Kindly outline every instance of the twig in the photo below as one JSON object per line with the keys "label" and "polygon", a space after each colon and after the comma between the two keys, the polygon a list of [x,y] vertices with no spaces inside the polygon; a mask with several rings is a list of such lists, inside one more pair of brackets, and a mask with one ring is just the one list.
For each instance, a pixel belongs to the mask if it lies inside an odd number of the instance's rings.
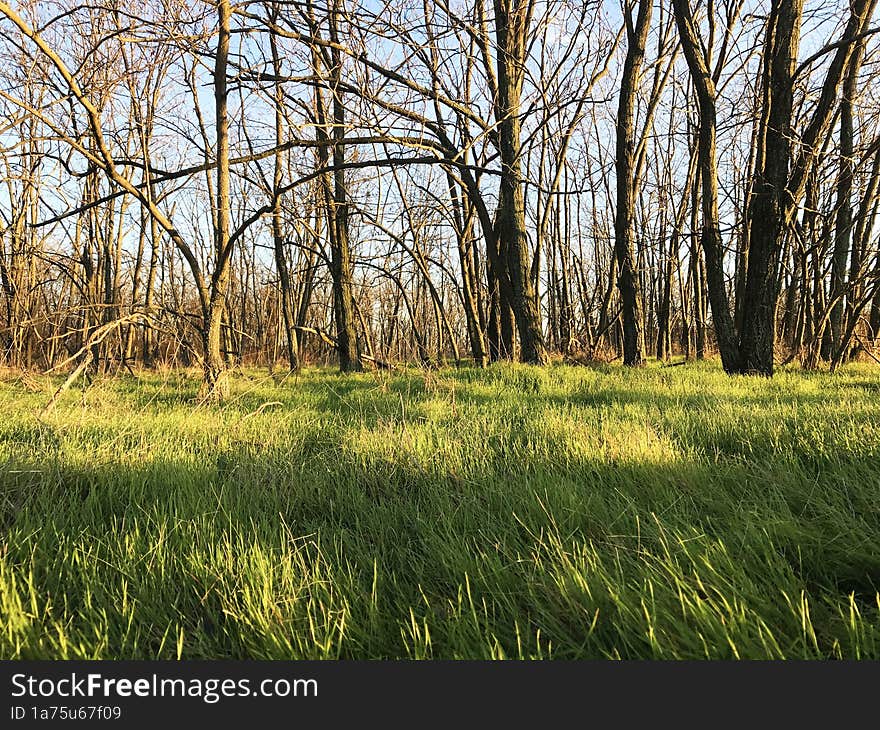
{"label": "twig", "polygon": [[235,425],[239,424],[250,417],[258,415],[265,409],[272,406],[283,406],[285,403],[278,401],[270,401],[262,404],[255,410],[243,416],[237,421]]}

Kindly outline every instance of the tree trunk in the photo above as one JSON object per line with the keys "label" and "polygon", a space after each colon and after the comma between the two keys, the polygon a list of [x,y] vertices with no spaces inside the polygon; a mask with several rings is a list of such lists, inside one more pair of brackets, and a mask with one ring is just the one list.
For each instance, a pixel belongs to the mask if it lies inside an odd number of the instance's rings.
{"label": "tree trunk", "polygon": [[[336,1],[330,5],[328,16],[330,40],[332,44],[329,74],[329,81],[332,91],[332,129],[327,118],[327,112],[320,89],[316,88],[317,113],[319,123],[316,127],[319,138],[324,141],[333,140],[332,161],[333,165],[332,186],[328,175],[322,175],[325,203],[328,211],[327,224],[331,252],[330,267],[332,281],[334,317],[336,329],[336,346],[340,370],[344,373],[362,370],[356,332],[352,288],[352,267],[349,236],[348,197],[344,170],[339,168],[345,164],[345,148],[342,142],[345,135],[345,109],[342,98],[341,84],[342,56],[338,48],[337,16],[340,10]],[[319,165],[327,167],[328,153],[322,145],[319,149]],[[320,74],[320,51],[316,46],[313,50],[313,57],[316,73]]]}
{"label": "tree trunk", "polygon": [[748,215],[749,235],[748,264],[744,294],[742,331],[740,338],[740,369],[742,373],[772,376],[775,338],[775,320],[778,268],[784,224],[792,134],[791,125],[793,109],[793,74],[798,50],[803,0],[772,0],[765,50],[763,77],[763,113],[758,142],[763,151],[755,171],[754,184]]}
{"label": "tree trunk", "polygon": [[[273,177],[273,199],[272,222],[273,250],[280,288],[280,305],[289,367],[292,372],[300,369],[297,334],[294,328],[293,297],[288,266],[284,246],[281,199],[280,191],[282,186],[283,162],[283,153],[280,148],[283,142],[284,117],[283,112],[284,97],[280,79],[282,70],[276,35],[270,32],[270,48],[275,79],[274,100],[275,142],[276,148]],[[277,4],[273,4],[273,11],[277,11]]]}
{"label": "tree trunk", "polygon": [[702,50],[702,44],[692,19],[688,0],[673,0],[674,11],[683,49],[697,96],[699,108],[699,127],[698,146],[699,174],[702,190],[702,222],[701,245],[706,261],[706,283],[718,348],[725,371],[731,373],[737,369],[739,362],[739,350],[736,331],[730,307],[723,267],[723,246],[721,237],[718,207],[718,188],[716,142],[716,91],[707,60]]}
{"label": "tree trunk", "polygon": [[615,252],[618,270],[617,282],[621,294],[623,321],[623,363],[628,366],[640,366],[645,363],[644,308],[639,278],[634,256],[633,236],[636,181],[634,177],[634,122],[637,87],[651,19],[652,0],[639,0],[637,19],[634,27],[630,7],[625,8],[625,15],[628,46],[623,69],[616,126],[616,167],[617,179],[615,229]]}
{"label": "tree trunk", "polygon": [[[835,352],[843,346],[843,334],[845,327],[846,270],[851,261],[852,232],[853,218],[852,211],[854,135],[853,122],[853,99],[857,92],[856,88],[861,56],[861,42],[851,59],[840,103],[839,152],[839,172],[838,176],[835,227],[835,239],[832,259],[830,296],[833,302],[828,323],[831,331],[832,349]],[[846,299],[850,309],[854,306],[851,293]]]}
{"label": "tree trunk", "polygon": [[501,168],[499,196],[496,221],[500,251],[506,264],[511,286],[511,306],[515,319],[520,341],[520,360],[533,364],[545,364],[548,358],[543,332],[538,298],[530,277],[531,260],[525,221],[525,205],[521,175],[521,140],[520,99],[523,82],[527,34],[530,18],[531,3],[520,0],[495,0],[495,27],[497,44],[498,88],[497,114]]}
{"label": "tree trunk", "polygon": [[230,187],[227,71],[230,37],[231,8],[229,0],[219,0],[218,7],[219,31],[214,73],[214,88],[216,123],[216,192],[215,269],[212,277],[206,329],[204,333],[205,358],[204,365],[205,383],[209,396],[218,398],[223,396],[223,376],[226,368],[221,345],[221,334],[226,292],[229,277],[230,247]]}

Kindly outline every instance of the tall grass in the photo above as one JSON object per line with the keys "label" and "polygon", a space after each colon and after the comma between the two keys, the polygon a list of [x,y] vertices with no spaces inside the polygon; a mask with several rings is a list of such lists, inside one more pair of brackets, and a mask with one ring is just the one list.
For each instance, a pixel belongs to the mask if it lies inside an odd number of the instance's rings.
{"label": "tall grass", "polygon": [[102,380],[83,393],[69,392],[49,415],[38,417],[53,384],[6,375],[0,386],[0,657],[14,658],[880,658],[880,371],[857,365],[833,376],[785,371],[772,380],[727,377],[711,364],[665,368],[504,367],[350,376],[315,370],[277,382],[254,370],[232,379],[233,397],[221,406],[197,406],[198,376],[179,372]]}

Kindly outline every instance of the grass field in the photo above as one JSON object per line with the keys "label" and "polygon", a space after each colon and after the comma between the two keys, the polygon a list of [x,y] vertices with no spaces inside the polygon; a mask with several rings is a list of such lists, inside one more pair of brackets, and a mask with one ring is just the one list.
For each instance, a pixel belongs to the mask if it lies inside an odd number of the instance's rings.
{"label": "grass field", "polygon": [[511,366],[347,377],[317,369],[275,383],[264,371],[248,371],[231,379],[233,397],[221,406],[197,406],[198,374],[170,373],[112,378],[64,395],[53,412],[38,416],[58,381],[3,376],[0,390],[0,657],[14,658],[880,658],[880,370],[858,365],[835,375],[782,372],[774,380],[728,378],[713,364],[647,369],[552,367]]}

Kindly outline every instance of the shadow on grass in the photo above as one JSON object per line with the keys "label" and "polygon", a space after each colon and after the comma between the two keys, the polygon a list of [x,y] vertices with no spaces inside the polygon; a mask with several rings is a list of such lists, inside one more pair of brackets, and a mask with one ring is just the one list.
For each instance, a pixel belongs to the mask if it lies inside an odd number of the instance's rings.
{"label": "shadow on grass", "polygon": [[[478,460],[461,460],[455,468],[417,452],[355,450],[316,429],[286,448],[228,444],[190,459],[153,459],[145,463],[72,463],[61,457],[10,459],[0,467],[1,518],[6,538],[0,576],[8,625],[0,642],[5,656],[101,655],[109,658],[166,656],[221,657],[557,656],[561,657],[850,656],[857,642],[842,616],[858,611],[859,651],[880,651],[876,596],[880,575],[880,515],[877,506],[876,461],[852,457],[829,465],[812,480],[794,472],[785,458],[755,464],[721,464],[683,455],[662,463],[541,453],[526,461],[511,457],[517,446],[530,447],[530,434],[512,432],[508,442],[486,442]],[[812,639],[806,637],[800,597],[810,600]],[[374,386],[368,383],[348,384],[348,396]]]}

